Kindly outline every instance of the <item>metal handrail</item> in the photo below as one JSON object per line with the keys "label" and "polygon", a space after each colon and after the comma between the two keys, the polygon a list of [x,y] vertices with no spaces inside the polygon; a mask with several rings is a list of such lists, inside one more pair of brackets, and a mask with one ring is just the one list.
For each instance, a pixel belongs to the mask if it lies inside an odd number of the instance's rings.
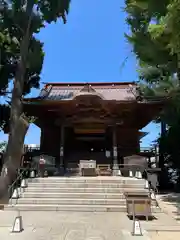
{"label": "metal handrail", "polygon": [[[19,179],[21,183],[22,179],[23,180],[24,173],[28,171],[30,169],[26,170],[28,169],[24,169],[20,174],[19,173],[13,183],[9,186],[8,191],[11,203],[12,205],[12,195],[14,191],[17,186]],[[21,188],[22,190],[21,184],[20,182],[20,190],[19,188],[21,194]],[[17,203],[17,198],[16,200],[16,205]],[[18,169],[21,170],[21,169],[22,168]]]}
{"label": "metal handrail", "polygon": [[[126,169],[123,167],[130,167],[128,168],[132,167],[136,167],[140,169],[144,169],[142,170],[146,172],[147,173],[148,173],[148,169],[152,169],[151,168],[144,166],[143,166],[139,164],[117,164],[115,165],[122,169]],[[98,167],[112,166],[113,168],[113,164],[107,163],[103,164],[98,164],[96,165],[98,169]],[[158,168],[153,168],[153,170],[156,169],[160,169]],[[78,167],[76,168],[79,168],[79,163],[78,165],[77,163]],[[75,169],[74,167],[73,169]]]}
{"label": "metal handrail", "polygon": [[[8,190],[5,194],[3,197],[2,195],[2,200],[4,196],[5,197],[6,193],[7,194],[8,200],[11,205],[12,205],[12,202],[13,198],[12,198],[14,190],[15,190],[18,185],[19,180],[20,182],[19,190],[20,194],[22,192],[21,189],[22,191],[21,183],[23,179],[27,178],[27,177],[26,173],[31,171],[31,168],[25,168],[27,169],[23,169],[23,171],[18,174],[17,172],[17,176],[15,180],[8,186]],[[1,207],[5,205],[5,203],[0,203],[0,205]],[[22,169],[22,168],[17,169],[18,173],[20,169],[21,171]],[[17,198],[15,203],[16,205],[17,203]]]}
{"label": "metal handrail", "polygon": [[[125,169],[126,167],[130,168],[131,167],[135,167],[141,169],[146,172],[147,175],[148,171],[149,168],[148,167],[138,164],[114,164],[117,166],[121,169]],[[113,168],[113,164],[97,164],[97,168],[98,167],[104,166],[102,167],[112,165]]]}

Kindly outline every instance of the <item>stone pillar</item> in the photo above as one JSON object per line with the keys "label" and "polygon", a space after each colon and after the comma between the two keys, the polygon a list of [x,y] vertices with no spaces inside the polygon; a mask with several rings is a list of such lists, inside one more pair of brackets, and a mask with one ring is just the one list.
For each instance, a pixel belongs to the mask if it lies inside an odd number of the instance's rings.
{"label": "stone pillar", "polygon": [[113,175],[116,176],[119,174],[118,158],[117,149],[117,139],[116,135],[117,137],[116,133],[117,134],[116,130],[116,126],[114,126],[113,129],[113,134],[112,132],[113,136]]}

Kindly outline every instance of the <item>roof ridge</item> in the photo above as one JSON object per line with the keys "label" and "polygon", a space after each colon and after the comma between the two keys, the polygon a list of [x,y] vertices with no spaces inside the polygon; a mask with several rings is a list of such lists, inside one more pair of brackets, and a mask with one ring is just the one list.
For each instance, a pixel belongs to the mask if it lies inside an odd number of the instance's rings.
{"label": "roof ridge", "polygon": [[87,83],[83,82],[44,82],[42,83],[46,85],[46,86],[50,85],[57,86],[83,86],[89,84],[87,85],[96,86],[100,86],[107,85],[105,86],[115,85],[113,86],[120,85],[136,85],[138,84],[134,81],[130,82],[87,82],[89,83],[85,82]]}
{"label": "roof ridge", "polygon": [[91,85],[87,84],[79,91],[82,92],[96,92],[96,90],[94,88],[93,89]]}

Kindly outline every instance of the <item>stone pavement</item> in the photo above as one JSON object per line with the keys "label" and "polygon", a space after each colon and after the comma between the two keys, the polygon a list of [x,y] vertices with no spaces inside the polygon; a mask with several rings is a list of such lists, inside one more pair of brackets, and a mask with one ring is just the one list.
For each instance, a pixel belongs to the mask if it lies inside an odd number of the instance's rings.
{"label": "stone pavement", "polygon": [[[17,240],[15,239],[22,240],[33,240],[31,239],[38,240],[119,240],[119,239],[123,240],[140,239],[137,237],[132,237],[130,233],[132,229],[132,221],[130,221],[124,213],[87,213],[83,212],[79,213],[65,212],[20,212],[23,218],[24,230],[22,233],[10,233],[11,226],[16,215],[14,212],[5,212],[1,211],[0,214],[0,239],[7,240]],[[140,238],[144,240],[150,239],[146,235]]]}
{"label": "stone pavement", "polygon": [[[172,194],[168,194],[160,195],[158,197],[158,202],[161,208],[164,213],[159,220],[162,223],[161,226],[154,226],[154,231],[151,230],[153,230],[153,226],[152,225],[145,228],[148,230],[148,234],[151,240],[169,240],[180,239],[180,218],[179,214],[180,204],[180,194],[174,193],[170,193]],[[165,221],[165,217],[166,215],[166,219]]]}
{"label": "stone pavement", "polygon": [[171,216],[175,219],[180,223],[180,194],[178,193],[169,193],[171,194],[158,195],[158,201],[160,206],[163,210],[165,212],[169,215]]}
{"label": "stone pavement", "polygon": [[[147,222],[145,221],[141,221],[141,225],[143,230],[144,235],[141,237],[133,237],[131,234],[133,221],[129,220],[125,213],[101,212],[94,213],[78,212],[77,213],[71,212],[21,212],[23,219],[24,231],[21,233],[10,233],[13,222],[17,213],[12,211],[0,211],[0,239],[7,240],[33,240],[89,240],[137,240],[141,239],[144,240],[172,240],[172,235],[176,239],[180,238],[180,224],[168,215],[163,213],[156,214],[156,220]],[[174,232],[166,232],[168,231],[176,231]]]}
{"label": "stone pavement", "polygon": [[171,240],[180,239],[180,232],[170,232],[164,231],[162,232],[153,232],[149,234],[150,239],[155,240]]}

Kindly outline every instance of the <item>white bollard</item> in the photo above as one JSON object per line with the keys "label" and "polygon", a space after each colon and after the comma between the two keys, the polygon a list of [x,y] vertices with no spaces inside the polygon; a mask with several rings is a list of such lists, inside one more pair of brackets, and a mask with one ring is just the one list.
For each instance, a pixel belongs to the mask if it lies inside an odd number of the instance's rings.
{"label": "white bollard", "polygon": [[152,190],[151,193],[151,198],[152,200],[156,200],[156,197],[154,192]]}
{"label": "white bollard", "polygon": [[19,212],[17,217],[16,215],[13,225],[12,230],[11,232],[14,233],[19,233],[23,231],[24,229],[23,230],[23,225],[22,216],[20,216]]}
{"label": "white bollard", "polygon": [[17,188],[15,189],[14,190],[14,191],[12,195],[12,199],[18,199],[19,197],[19,192]]}
{"label": "white bollard", "polygon": [[112,170],[113,176],[118,176],[119,172],[119,168],[118,165],[113,165],[113,172]]}
{"label": "white bollard", "polygon": [[48,177],[48,173],[46,169],[44,172],[44,177]]}
{"label": "white bollard", "polygon": [[133,177],[133,173],[130,169],[129,172],[129,177]]}
{"label": "white bollard", "polygon": [[145,182],[145,189],[149,189],[149,183],[146,179]]}
{"label": "white bollard", "polygon": [[136,219],[135,218],[133,222],[133,226],[132,235],[135,236],[142,236],[143,235],[142,232],[141,228],[140,221]]}
{"label": "white bollard", "polygon": [[26,188],[28,186],[27,181],[27,179],[22,179],[21,184],[21,188]]}
{"label": "white bollard", "polygon": [[138,179],[142,179],[142,175],[141,171],[138,171],[137,177]]}
{"label": "white bollard", "polygon": [[20,187],[17,188],[17,189],[19,197],[20,198],[22,193],[24,192],[24,188]]}
{"label": "white bollard", "polygon": [[30,173],[30,178],[35,178],[35,171],[33,169]]}
{"label": "white bollard", "polygon": [[119,168],[118,173],[117,175],[119,176],[122,176],[121,170]]}

